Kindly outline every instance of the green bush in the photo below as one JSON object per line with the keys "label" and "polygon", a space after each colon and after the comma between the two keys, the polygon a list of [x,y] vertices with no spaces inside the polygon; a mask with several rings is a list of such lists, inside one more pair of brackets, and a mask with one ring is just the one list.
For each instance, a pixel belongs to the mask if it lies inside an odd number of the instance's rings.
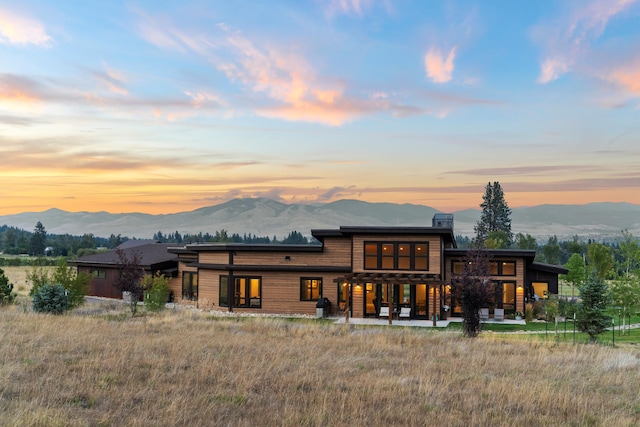
{"label": "green bush", "polygon": [[142,285],[145,290],[144,299],[145,308],[150,311],[158,311],[164,308],[167,301],[170,289],[169,286],[169,279],[158,272],[154,275],[145,275],[142,281]]}
{"label": "green bush", "polygon": [[0,267],[0,305],[11,304],[15,301],[15,295],[13,292],[13,284],[10,283],[8,279],[5,275],[3,270]]}
{"label": "green bush", "polygon": [[67,291],[62,285],[58,284],[53,285],[51,284],[46,284],[41,286],[33,296],[33,307],[34,311],[42,313],[61,314],[69,309],[69,303]]}

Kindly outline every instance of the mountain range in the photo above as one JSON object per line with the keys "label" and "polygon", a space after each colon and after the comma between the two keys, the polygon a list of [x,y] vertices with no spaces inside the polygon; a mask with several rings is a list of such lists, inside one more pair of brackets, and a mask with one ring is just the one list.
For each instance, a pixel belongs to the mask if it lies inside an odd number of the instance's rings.
{"label": "mountain range", "polygon": [[[29,212],[0,216],[0,225],[6,225],[32,231],[39,220],[44,225],[48,233],[80,235],[90,233],[100,237],[107,237],[112,234],[138,238],[150,238],[159,231],[165,234],[177,231],[183,234],[212,233],[224,229],[230,234],[234,233],[283,238],[295,230],[309,237],[311,229],[358,225],[365,226],[431,226],[433,214],[440,211],[427,206],[411,204],[373,203],[355,200],[341,200],[328,203],[309,204],[287,204],[265,198],[243,198],[186,212],[154,215],[141,213],[69,212],[54,208],[41,212]],[[512,232],[530,234],[543,243],[549,236],[556,235],[560,240],[576,235],[583,239],[617,239],[626,228],[635,236],[640,235],[640,206],[627,203],[604,203],[581,205],[546,205],[512,208]],[[473,228],[480,217],[480,210],[470,209],[454,212],[454,234],[471,237],[475,234]]]}

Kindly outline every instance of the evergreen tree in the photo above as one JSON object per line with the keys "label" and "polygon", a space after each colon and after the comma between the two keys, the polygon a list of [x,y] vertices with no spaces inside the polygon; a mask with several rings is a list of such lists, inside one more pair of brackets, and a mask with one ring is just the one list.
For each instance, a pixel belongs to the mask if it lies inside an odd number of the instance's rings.
{"label": "evergreen tree", "polygon": [[30,242],[30,251],[31,255],[39,256],[44,254],[46,246],[46,241],[47,235],[46,230],[42,223],[38,221],[34,229]]}
{"label": "evergreen tree", "polygon": [[9,282],[9,279],[5,275],[4,270],[0,268],[0,305],[10,304],[14,302],[15,298],[15,294],[13,292],[13,284]]}
{"label": "evergreen tree", "polygon": [[504,232],[508,239],[505,245],[510,246],[513,236],[511,229],[511,218],[510,220],[511,211],[504,197],[504,193],[498,181],[493,183],[489,182],[486,187],[483,197],[483,202],[479,205],[482,209],[481,217],[474,229],[476,233],[476,242],[482,246],[492,232]]}
{"label": "evergreen tree", "polygon": [[609,288],[603,279],[602,280],[594,270],[589,275],[584,285],[580,288],[581,296],[581,301],[576,312],[577,320],[577,325],[580,330],[589,335],[591,344],[595,342],[598,335],[605,331],[611,321],[609,317],[604,314],[604,312],[611,300]]}

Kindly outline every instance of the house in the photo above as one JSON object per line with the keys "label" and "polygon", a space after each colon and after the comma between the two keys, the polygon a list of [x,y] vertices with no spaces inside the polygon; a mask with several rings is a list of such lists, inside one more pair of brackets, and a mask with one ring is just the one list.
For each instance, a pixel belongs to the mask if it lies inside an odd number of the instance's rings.
{"label": "house", "polygon": [[[453,216],[449,214],[436,214],[430,227],[364,227],[350,226],[333,229],[312,230],[312,234],[321,244],[313,245],[233,244],[229,243],[193,244],[170,248],[169,252],[177,256],[179,280],[172,282],[172,290],[178,303],[195,305],[200,308],[259,313],[315,314],[317,305],[327,299],[331,305],[327,309],[333,313],[349,312],[352,317],[377,317],[384,306],[391,307],[394,313],[402,312],[413,319],[435,319],[461,315],[461,308],[452,297],[452,277],[463,268],[466,250],[457,248],[453,230]],[[524,310],[525,303],[536,295],[542,299],[558,292],[558,274],[567,272],[565,268],[534,262],[534,250],[489,250],[491,278],[495,291],[489,309],[502,308],[507,315]]]}
{"label": "house", "polygon": [[[76,266],[78,273],[85,272],[91,274],[88,295],[112,298],[122,298],[122,293],[117,286],[117,282],[120,275],[120,261],[116,249],[79,258],[69,263]],[[153,240],[128,240],[117,247],[129,260],[134,253],[138,253],[140,260],[140,265],[146,274],[154,274],[158,271],[169,277],[177,277],[178,267],[178,256],[167,249],[172,245],[160,243]]]}

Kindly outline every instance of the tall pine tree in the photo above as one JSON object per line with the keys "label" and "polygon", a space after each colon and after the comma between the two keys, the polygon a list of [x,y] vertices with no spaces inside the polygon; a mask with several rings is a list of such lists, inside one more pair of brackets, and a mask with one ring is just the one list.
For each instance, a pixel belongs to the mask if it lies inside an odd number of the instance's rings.
{"label": "tall pine tree", "polygon": [[476,240],[477,244],[482,245],[493,234],[501,237],[503,236],[507,238],[507,246],[511,244],[513,237],[511,230],[511,218],[510,220],[511,211],[504,197],[504,193],[498,181],[493,183],[489,182],[486,187],[483,197],[483,202],[479,205],[482,209],[481,217],[474,229],[476,233]]}

